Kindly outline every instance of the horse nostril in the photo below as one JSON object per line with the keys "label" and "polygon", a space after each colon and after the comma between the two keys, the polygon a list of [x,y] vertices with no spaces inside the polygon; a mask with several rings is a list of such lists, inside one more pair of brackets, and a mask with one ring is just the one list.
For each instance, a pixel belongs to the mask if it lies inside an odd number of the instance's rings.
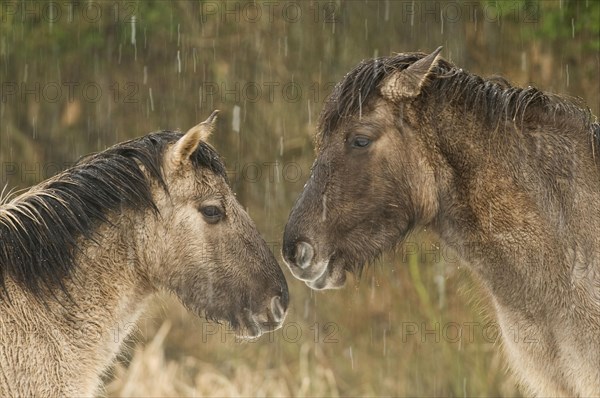
{"label": "horse nostril", "polygon": [[312,246],[308,243],[302,241],[296,244],[296,251],[295,262],[297,266],[303,269],[309,267],[314,256],[314,250]]}
{"label": "horse nostril", "polygon": [[271,299],[270,308],[273,318],[274,322],[281,323],[285,317],[286,313],[286,311],[284,307],[281,302],[281,298],[278,296],[276,296]]}

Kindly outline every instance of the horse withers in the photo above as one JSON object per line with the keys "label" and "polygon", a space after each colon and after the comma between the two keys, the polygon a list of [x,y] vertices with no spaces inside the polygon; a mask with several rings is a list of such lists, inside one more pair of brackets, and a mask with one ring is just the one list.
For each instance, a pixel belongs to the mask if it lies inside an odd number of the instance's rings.
{"label": "horse withers", "polygon": [[126,334],[114,331],[135,321],[153,293],[162,290],[175,294],[188,310],[209,319],[229,322],[241,337],[252,338],[279,327],[285,316],[288,303],[288,288],[281,269],[250,218],[237,201],[228,184],[223,162],[206,139],[215,126],[216,112],[207,120],[185,133],[162,131],[123,143],[81,160],[78,164],[9,201],[5,199],[0,208],[0,283],[0,396],[91,396],[98,389],[101,375],[113,361]]}
{"label": "horse withers", "polygon": [[437,232],[474,272],[492,298],[509,362],[529,392],[541,396],[598,396],[600,392],[600,142],[595,118],[583,104],[529,87],[517,88],[500,78],[484,79],[469,73],[438,57],[440,48],[432,54],[410,53],[362,61],[337,85],[322,111],[317,138],[317,155],[309,181],[292,209],[283,237],[283,256],[292,273],[315,290],[343,287],[347,271],[358,271],[382,252],[393,247],[418,226]]}

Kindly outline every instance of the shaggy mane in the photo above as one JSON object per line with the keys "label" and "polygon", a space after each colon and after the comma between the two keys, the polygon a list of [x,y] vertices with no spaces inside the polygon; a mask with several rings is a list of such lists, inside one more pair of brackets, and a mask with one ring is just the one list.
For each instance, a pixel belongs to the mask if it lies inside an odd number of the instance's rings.
{"label": "shaggy mane", "polygon": [[[149,209],[159,212],[152,198],[153,181],[168,192],[163,176],[162,163],[166,147],[184,135],[177,132],[163,131],[149,134],[143,137],[118,144],[102,152],[82,158],[75,166],[40,184],[10,201],[0,202],[0,280],[2,290],[6,293],[5,278],[10,277],[20,286],[40,298],[48,294],[54,295],[54,289],[58,288],[66,293],[64,280],[71,275],[75,266],[74,257],[78,249],[78,238],[94,239],[97,226],[108,221],[107,215],[112,212],[120,212],[126,209]],[[207,168],[213,172],[226,178],[225,168],[218,154],[211,146],[202,142],[192,156],[192,162],[196,169]]]}
{"label": "shaggy mane", "polygon": [[[442,106],[451,103],[462,107],[471,113],[479,116],[488,127],[494,128],[501,122],[509,120],[522,127],[529,123],[560,126],[567,125],[589,132],[593,131],[592,125],[593,117],[590,111],[580,99],[569,98],[543,92],[533,87],[521,88],[513,86],[503,78],[495,77],[485,79],[465,71],[440,58],[430,74],[430,82],[426,84],[420,97],[422,101],[433,100],[435,104]],[[392,56],[363,60],[339,82],[326,102],[319,121],[319,140],[326,137],[338,128],[343,122],[364,112],[372,99],[379,94],[379,87],[386,77],[398,70],[403,70],[427,54],[421,53],[405,53]]]}

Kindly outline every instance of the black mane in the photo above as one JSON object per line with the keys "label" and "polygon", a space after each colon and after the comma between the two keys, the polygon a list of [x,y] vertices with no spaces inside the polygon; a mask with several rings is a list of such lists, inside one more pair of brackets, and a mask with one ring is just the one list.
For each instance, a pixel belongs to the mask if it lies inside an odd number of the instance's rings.
{"label": "black mane", "polygon": [[[433,69],[429,82],[424,88],[421,98],[434,98],[438,104],[454,103],[463,106],[465,110],[480,116],[485,123],[492,128],[500,122],[509,119],[520,125],[526,121],[546,125],[550,123],[570,124],[587,131],[591,130],[592,115],[588,108],[578,99],[564,98],[557,95],[543,92],[533,87],[521,88],[511,86],[509,82],[499,77],[485,79],[458,68],[448,61],[440,59]],[[403,70],[427,54],[421,53],[406,53],[387,57],[363,60],[338,83],[328,99],[320,116],[319,129],[322,138],[338,128],[344,121],[365,111],[370,102],[379,92],[379,87],[385,78],[397,70]]]}
{"label": "black mane", "polygon": [[[39,298],[59,287],[65,292],[64,279],[70,276],[75,266],[74,257],[78,249],[77,244],[79,238],[93,239],[97,225],[107,221],[107,215],[112,212],[119,212],[125,209],[151,209],[158,212],[152,198],[151,186],[154,182],[167,191],[163,176],[162,163],[166,147],[181,137],[182,133],[163,131],[150,134],[143,137],[118,144],[102,152],[82,158],[75,166],[36,186],[26,193],[0,207],[0,283],[5,291],[5,280],[7,276]],[[224,165],[216,151],[203,141],[192,156],[192,162],[197,169],[206,168],[226,178]]]}

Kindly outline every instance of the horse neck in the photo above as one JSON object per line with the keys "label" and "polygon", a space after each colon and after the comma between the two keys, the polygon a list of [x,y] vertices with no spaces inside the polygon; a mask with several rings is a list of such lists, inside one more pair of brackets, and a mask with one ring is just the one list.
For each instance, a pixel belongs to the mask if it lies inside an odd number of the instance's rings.
{"label": "horse neck", "polygon": [[126,336],[122,330],[131,329],[143,307],[145,300],[153,291],[142,276],[142,267],[138,240],[133,234],[135,221],[122,217],[112,224],[103,224],[98,231],[100,238],[98,242],[88,242],[78,259],[79,265],[75,274],[69,290],[73,297],[74,305],[70,306],[71,312],[81,314],[81,318],[85,322],[95,322],[99,325],[103,325],[102,335],[107,339],[99,339],[101,344],[109,344],[103,349],[108,350],[107,354],[112,355],[116,354],[122,341]]}
{"label": "horse neck", "polygon": [[[529,306],[529,310],[543,310],[545,297],[540,296],[542,291],[554,300],[569,299],[570,271],[577,263],[598,261],[598,253],[586,249],[600,247],[599,235],[600,215],[594,207],[599,190],[600,178],[589,148],[580,139],[582,135],[575,131],[559,131],[550,127],[529,131],[515,130],[502,123],[497,131],[492,131],[476,118],[463,109],[446,108],[435,120],[440,122],[433,128],[439,150],[438,181],[447,181],[440,194],[440,211],[436,224],[439,233],[471,266],[491,290],[495,299],[507,306]],[[578,252],[570,254],[574,259],[567,258],[570,249]]]}
{"label": "horse neck", "polygon": [[[134,329],[136,321],[152,291],[139,275],[140,261],[138,254],[139,243],[131,233],[134,222],[121,218],[99,226],[96,242],[88,241],[81,242],[81,250],[77,257],[73,277],[65,282],[69,298],[58,292],[58,300],[47,298],[44,303],[35,299],[13,283],[8,283],[11,302],[0,302],[0,309],[9,323],[12,317],[15,335],[24,330],[39,332],[25,351],[18,354],[40,365],[40,372],[62,376],[62,380],[55,380],[50,384],[52,393],[64,393],[93,394],[98,386],[101,375],[113,361],[123,341]],[[36,391],[41,386],[29,386],[23,391]],[[60,359],[52,358],[58,351]]]}

